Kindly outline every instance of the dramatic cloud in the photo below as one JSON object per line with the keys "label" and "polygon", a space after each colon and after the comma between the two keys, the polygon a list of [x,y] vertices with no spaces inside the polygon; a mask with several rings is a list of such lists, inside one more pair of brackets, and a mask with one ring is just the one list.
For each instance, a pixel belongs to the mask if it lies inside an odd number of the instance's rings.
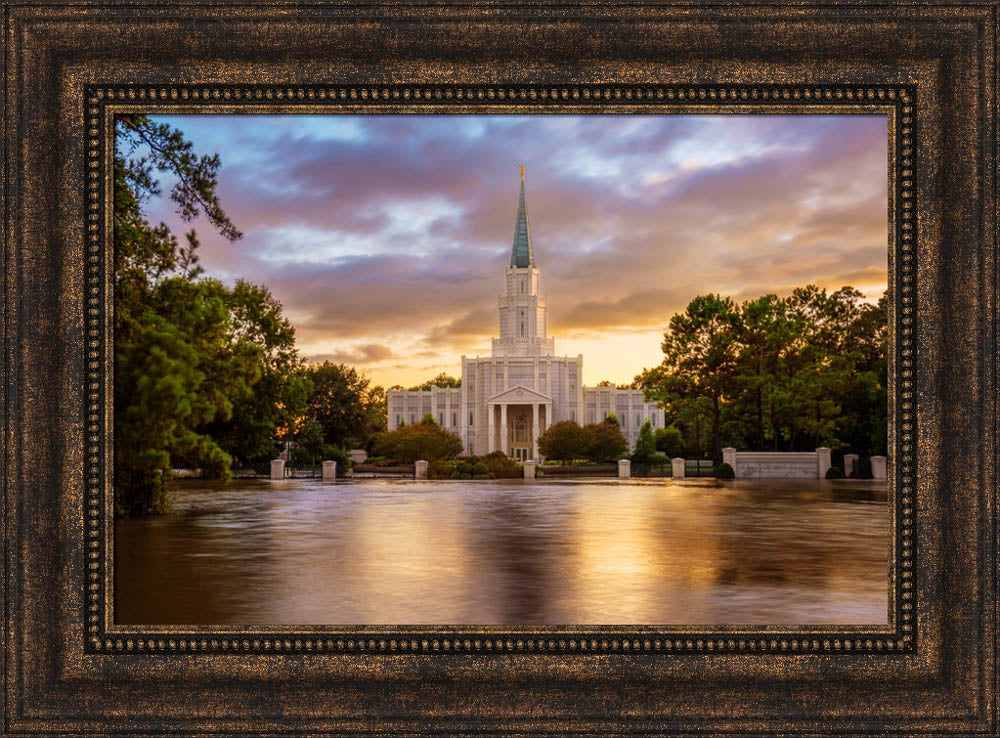
{"label": "dramatic cloud", "polygon": [[[783,294],[810,281],[833,289],[850,283],[875,300],[885,288],[887,255],[887,119],[879,116],[302,116],[180,116],[161,119],[183,130],[199,151],[221,154],[220,201],[246,237],[227,243],[203,219],[195,223],[203,243],[202,262],[210,274],[228,280],[243,278],[267,284],[292,319],[303,356],[356,364],[381,384],[414,384],[441,370],[460,372],[460,354],[486,355],[497,332],[497,301],[511,244],[519,183],[517,163],[526,165],[527,204],[536,256],[549,306],[549,329],[559,354],[584,354],[585,381],[628,381],[643,367],[658,363],[663,326],[697,294],[714,291],[741,300],[769,292]],[[152,203],[151,218],[184,228],[163,198]]]}
{"label": "dramatic cloud", "polygon": [[364,344],[352,350],[342,351],[329,354],[320,354],[303,357],[309,361],[319,363],[327,361],[334,363],[339,363],[355,365],[365,365],[380,362],[391,358],[395,358],[395,354],[386,346],[375,344]]}

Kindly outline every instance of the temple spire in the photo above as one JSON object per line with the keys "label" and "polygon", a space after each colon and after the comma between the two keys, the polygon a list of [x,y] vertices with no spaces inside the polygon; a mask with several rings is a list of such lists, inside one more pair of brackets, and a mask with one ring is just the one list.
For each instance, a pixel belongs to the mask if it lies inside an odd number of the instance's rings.
{"label": "temple spire", "polygon": [[521,185],[510,264],[510,267],[534,267],[535,263],[529,227],[526,213],[524,175],[524,166],[520,164],[521,176]]}

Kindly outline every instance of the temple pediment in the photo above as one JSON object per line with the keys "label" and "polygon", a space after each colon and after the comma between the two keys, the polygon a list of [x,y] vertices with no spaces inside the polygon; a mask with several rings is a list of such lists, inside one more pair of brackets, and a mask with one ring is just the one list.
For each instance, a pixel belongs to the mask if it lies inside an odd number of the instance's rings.
{"label": "temple pediment", "polygon": [[521,385],[516,385],[487,399],[487,404],[512,404],[551,403],[553,399],[549,396]]}

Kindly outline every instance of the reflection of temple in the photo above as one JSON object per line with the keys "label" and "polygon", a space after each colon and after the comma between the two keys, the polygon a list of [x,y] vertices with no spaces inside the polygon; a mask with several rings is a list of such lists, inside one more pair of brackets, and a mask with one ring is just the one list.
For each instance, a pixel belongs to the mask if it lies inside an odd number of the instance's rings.
{"label": "reflection of temple", "polygon": [[389,390],[388,397],[388,427],[419,422],[425,413],[431,413],[440,425],[460,436],[468,453],[483,454],[498,449],[517,459],[538,459],[537,436],[550,424],[568,419],[583,424],[601,422],[610,413],[616,413],[631,449],[642,425],[648,419],[656,429],[664,424],[663,410],[643,401],[642,390],[581,386],[583,356],[554,356],[554,339],[547,337],[546,298],[538,293],[540,272],[536,267],[525,203],[524,168],[510,261],[506,270],[505,293],[498,298],[500,337],[493,339],[491,357],[462,358],[462,384],[460,388],[434,388],[422,391]]}

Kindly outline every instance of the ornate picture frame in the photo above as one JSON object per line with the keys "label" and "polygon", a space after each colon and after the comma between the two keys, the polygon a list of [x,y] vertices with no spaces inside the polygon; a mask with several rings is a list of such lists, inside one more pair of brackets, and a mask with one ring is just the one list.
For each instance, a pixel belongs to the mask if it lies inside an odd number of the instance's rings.
{"label": "ornate picture frame", "polygon": [[[634,732],[638,733],[887,732],[996,734],[996,256],[996,3],[940,6],[598,6],[537,3],[501,10],[487,1],[449,5],[33,5],[5,2],[5,218],[4,733],[68,732],[371,733]],[[887,626],[489,626],[144,627],[114,624],[111,469],[113,376],[110,189],[114,115],[136,112],[209,113],[785,113],[885,114],[889,120],[890,468],[890,600]]]}

